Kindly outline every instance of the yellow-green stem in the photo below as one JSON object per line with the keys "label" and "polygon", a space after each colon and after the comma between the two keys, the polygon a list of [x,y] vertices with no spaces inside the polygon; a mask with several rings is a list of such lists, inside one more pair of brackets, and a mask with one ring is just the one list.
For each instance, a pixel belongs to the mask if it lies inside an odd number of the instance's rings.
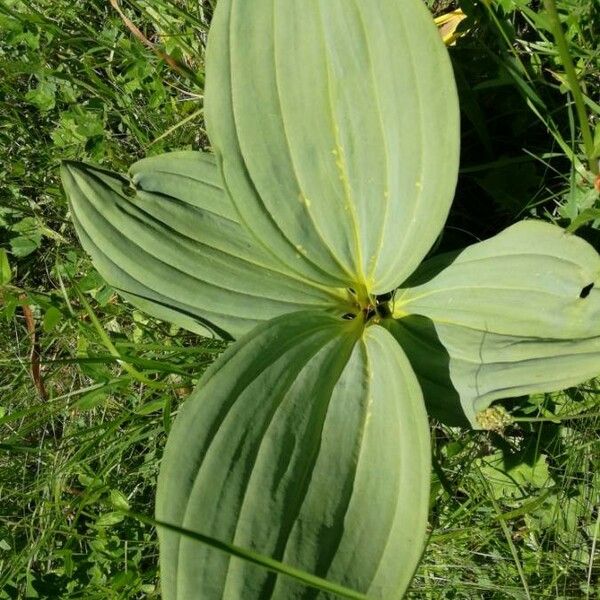
{"label": "yellow-green stem", "polygon": [[583,139],[585,152],[589,167],[589,169],[594,175],[598,175],[598,162],[594,154],[594,143],[589,121],[581,88],[560,20],[555,0],[543,0],[548,13],[561,60],[575,105]]}

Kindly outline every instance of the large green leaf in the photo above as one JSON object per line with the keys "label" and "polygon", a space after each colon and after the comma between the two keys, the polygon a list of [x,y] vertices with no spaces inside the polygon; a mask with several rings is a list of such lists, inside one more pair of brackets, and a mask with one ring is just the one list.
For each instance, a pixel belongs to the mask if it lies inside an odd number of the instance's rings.
{"label": "large green leaf", "polygon": [[[257,327],[253,332],[232,346],[205,375],[198,388],[184,406],[169,437],[160,473],[156,506],[158,520],[255,551],[376,598],[399,599],[410,580],[422,552],[427,516],[429,469],[429,432],[421,392],[406,357],[392,336],[380,326],[363,327],[361,320],[345,321],[323,313],[305,312],[284,316]],[[242,598],[246,600],[313,598],[318,594],[294,581],[233,558],[171,530],[160,530],[163,597],[167,600]]]}
{"label": "large green leaf", "polygon": [[450,357],[447,350],[441,343],[433,322],[427,318],[416,315],[411,315],[398,319],[384,319],[383,324],[397,340],[408,358],[419,382],[429,414],[448,425],[455,426],[468,426],[469,422],[464,413],[458,393],[450,377]]}
{"label": "large green leaf", "polygon": [[237,221],[235,210],[221,187],[219,171],[212,157],[198,152],[178,152],[144,160],[132,165],[130,179],[88,164],[65,162],[62,175],[76,229],[84,247],[105,279],[134,304],[151,314],[197,332],[207,334],[207,328],[221,335],[239,336],[252,328],[256,323],[289,312],[311,308],[321,308],[342,314],[350,308],[345,305],[346,291],[328,290],[297,275],[290,273],[248,235]]}
{"label": "large green leaf", "polygon": [[421,0],[220,0],[210,32],[207,62],[206,118],[211,142],[222,163],[225,183],[244,221],[271,250],[281,256],[291,268],[325,284],[350,286],[376,294],[386,293],[396,287],[418,266],[442,228],[453,196],[458,164],[458,107],[451,65],[433,20]]}
{"label": "large green leaf", "polygon": [[400,319],[399,327],[392,327],[397,338],[403,343],[417,373],[428,379],[431,390],[437,386],[438,404],[458,393],[464,412],[471,423],[477,427],[477,413],[487,408],[496,399],[561,389],[600,375],[600,256],[587,242],[547,223],[526,220],[515,225],[487,241],[473,245],[454,257],[443,257],[424,264],[412,281],[421,285],[399,290],[395,298],[394,316]]}

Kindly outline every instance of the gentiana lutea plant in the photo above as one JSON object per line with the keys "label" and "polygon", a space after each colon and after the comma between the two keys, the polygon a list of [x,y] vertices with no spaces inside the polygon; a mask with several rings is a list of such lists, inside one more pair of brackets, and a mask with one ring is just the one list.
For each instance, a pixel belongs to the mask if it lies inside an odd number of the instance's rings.
{"label": "gentiana lutea plant", "polygon": [[[208,371],[182,408],[168,440],[158,482],[155,517],[172,528],[159,528],[162,595],[167,600],[324,598],[336,591],[351,597],[402,598],[422,554],[426,532],[430,473],[430,440],[426,410],[448,423],[485,427],[491,422],[490,404],[498,399],[560,389],[600,373],[600,257],[588,243],[550,224],[529,219],[459,253],[425,259],[447,219],[457,177],[459,153],[459,109],[450,61],[429,13],[420,0],[219,0],[210,34],[206,62],[206,120],[213,153],[177,152],[138,161],[125,176],[83,163],[65,162],[62,173],[76,231],[99,271],[125,298],[150,314],[194,332],[236,340]],[[181,530],[194,531],[277,562],[270,570],[202,543]],[[310,575],[320,590],[306,586],[298,572]]]}

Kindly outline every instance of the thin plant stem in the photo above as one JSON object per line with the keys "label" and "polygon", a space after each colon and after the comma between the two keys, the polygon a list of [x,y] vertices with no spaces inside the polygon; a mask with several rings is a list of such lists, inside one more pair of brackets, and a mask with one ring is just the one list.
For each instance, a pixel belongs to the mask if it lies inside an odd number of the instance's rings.
{"label": "thin plant stem", "polygon": [[572,420],[585,419],[599,417],[600,413],[597,412],[593,413],[584,413],[573,415],[564,416],[548,417],[513,417],[511,421],[518,423],[520,422],[525,423],[534,423],[551,422],[556,423],[564,421]]}
{"label": "thin plant stem", "polygon": [[544,4],[548,13],[561,60],[575,105],[583,139],[585,152],[589,167],[589,169],[594,175],[598,175],[598,162],[594,155],[594,143],[583,95],[574,65],[563,30],[560,20],[555,0],[544,0]]}
{"label": "thin plant stem", "polygon": [[589,600],[591,587],[594,561],[596,554],[596,548],[597,542],[600,532],[600,511],[598,511],[594,532],[592,545],[590,554],[590,558],[588,568],[587,579],[586,600]]}
{"label": "thin plant stem", "polygon": [[479,469],[479,476],[482,483],[486,489],[502,530],[514,560],[523,588],[527,600],[532,600],[530,593],[526,576],[521,563],[517,549],[514,543],[510,532],[506,524],[502,518],[502,511],[494,495],[493,489],[485,478]]}

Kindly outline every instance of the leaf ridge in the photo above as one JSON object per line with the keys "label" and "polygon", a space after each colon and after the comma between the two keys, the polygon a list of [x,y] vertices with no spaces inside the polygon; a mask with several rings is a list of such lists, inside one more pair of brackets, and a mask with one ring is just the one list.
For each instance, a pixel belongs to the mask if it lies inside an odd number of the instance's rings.
{"label": "leaf ridge", "polygon": [[[260,376],[255,374],[257,366],[253,361],[245,371],[247,376],[238,378],[234,390],[228,394],[229,400],[226,406],[222,407],[218,417],[212,425],[211,430],[207,436],[201,451],[202,458],[199,459],[199,463],[203,463],[223,423],[231,411],[240,395],[246,390],[250,382],[254,381]],[[304,343],[309,346],[314,334],[323,334],[328,330],[340,325],[324,326],[322,323],[307,330],[303,330],[283,340],[279,350],[280,358],[274,364],[285,359],[284,355],[287,348],[295,348],[301,351]],[[198,485],[202,470],[198,469],[193,483],[190,487],[190,492],[180,519],[181,523],[185,525],[190,511],[190,502]],[[213,376],[217,374],[223,367],[227,363],[237,356],[233,347],[230,352],[224,359],[225,363],[218,364],[219,369],[211,368],[204,383],[204,388],[206,388]],[[286,382],[286,387],[281,389],[277,398],[273,398],[273,404],[278,406],[296,377]],[[179,563],[182,551],[181,538],[178,538],[177,543],[177,563]],[[321,349],[313,343],[308,350],[310,358]],[[258,364],[259,374],[263,373],[265,368]],[[253,455],[256,460],[258,449]],[[272,420],[272,413],[268,423]],[[203,569],[208,568],[205,563]]]}
{"label": "leaf ridge", "polygon": [[[406,43],[406,52],[412,75],[414,94],[417,100],[418,105],[419,125],[419,135],[421,142],[425,139],[423,134],[424,128],[424,115],[428,113],[424,109],[422,93],[420,86],[420,79],[417,74],[418,72],[411,44]],[[416,200],[412,207],[410,220],[414,221],[422,203],[424,185],[417,189],[416,196]],[[424,151],[425,143],[419,143],[420,162],[420,172],[418,182],[424,182],[425,168]],[[400,13],[398,18],[399,26],[403,30],[405,39],[409,41],[410,37],[402,13],[402,9],[400,5],[394,5]],[[392,263],[380,277],[380,281],[386,281],[396,265]],[[410,236],[405,236],[397,250],[398,255],[404,255],[407,241]],[[410,275],[412,273],[407,273],[406,276]],[[385,289],[381,291],[385,294]]]}
{"label": "leaf ridge", "polygon": [[[333,339],[318,350],[311,360],[315,359],[322,353],[331,352],[329,346],[338,347],[338,352],[332,355],[332,360],[327,362],[329,368],[327,372],[332,374],[330,380],[334,380],[333,386],[319,397],[317,403],[321,406],[315,406],[313,415],[309,420],[319,428],[317,433],[313,427],[307,426],[305,430],[313,435],[310,448],[303,447],[302,456],[310,455],[310,461],[301,468],[302,477],[296,473],[291,487],[295,493],[288,492],[286,496],[291,497],[293,505],[290,509],[290,502],[286,503],[285,519],[278,536],[278,540],[275,548],[270,554],[273,558],[282,559],[292,530],[301,510],[310,486],[313,469],[318,457],[321,444],[321,437],[331,397],[332,390],[347,361],[349,351],[354,344],[352,339],[345,339],[347,333],[340,339]],[[266,440],[278,414],[287,408],[285,405],[291,402],[290,395],[304,370],[311,362],[307,361],[275,410],[273,417],[266,428],[258,449],[256,463],[251,472],[249,479],[239,511],[241,515],[247,503],[253,477],[257,470],[256,466],[260,460],[262,447]],[[272,596],[277,577],[271,575],[260,594],[266,598]],[[233,540],[235,544],[238,536],[240,520],[238,520]],[[323,418],[318,419],[320,412]],[[286,464],[289,470],[290,461]],[[268,456],[265,460],[272,458]]]}
{"label": "leaf ridge", "polygon": [[[305,255],[299,254],[295,244],[287,235],[273,216],[265,204],[258,190],[256,183],[252,177],[242,149],[242,145],[238,133],[238,127],[235,107],[236,103],[235,101],[236,95],[234,91],[233,78],[233,70],[231,67],[231,59],[232,55],[231,50],[231,39],[232,17],[234,8],[235,0],[230,3],[229,19],[228,22],[228,36],[229,70],[230,80],[229,89],[232,105],[232,119],[234,123],[234,132],[236,151],[242,164],[240,166],[244,172],[245,178],[252,189],[257,205],[272,227],[279,232],[281,238],[295,254],[300,256],[300,259],[308,263],[315,269],[322,274],[329,280],[332,276],[318,264]],[[266,250],[270,254],[278,261],[278,257],[270,246],[262,240],[260,236],[255,236],[255,238]],[[234,200],[241,222],[248,231],[253,231],[237,206]],[[231,198],[234,199],[234,196],[229,189],[225,172],[223,168],[223,178],[224,184]],[[286,260],[286,264],[291,270],[296,271],[290,262]],[[225,159],[221,154],[220,158],[225,163]],[[347,282],[341,282],[343,286]],[[233,169],[237,168],[234,164]]]}
{"label": "leaf ridge", "polygon": [[[272,297],[263,294],[259,295],[244,291],[237,290],[234,288],[227,288],[213,281],[209,281],[199,278],[195,273],[184,270],[179,266],[165,261],[151,252],[145,247],[141,246],[133,240],[122,235],[121,233],[105,215],[90,202],[86,203],[87,208],[95,213],[100,221],[104,222],[107,229],[116,232],[117,235],[111,238],[112,246],[116,247],[116,240],[134,247],[142,254],[151,257],[151,259],[190,278],[199,283],[231,293],[235,293],[252,298],[270,300],[274,302],[285,304],[292,306],[298,306],[297,302],[291,300]],[[119,204],[115,204],[115,209],[122,212],[124,211],[124,207]],[[77,181],[76,184],[83,193],[81,183]],[[156,232],[160,233],[160,228],[156,230],[155,223],[153,226]],[[127,213],[130,218],[135,219],[134,215]],[[323,306],[323,304],[315,303],[314,306]],[[127,252],[123,252],[123,256],[129,256]],[[73,209],[77,211],[74,204]],[[217,253],[219,251],[213,248]],[[312,304],[307,301],[306,304]]]}
{"label": "leaf ridge", "polygon": [[336,162],[340,171],[341,179],[353,226],[353,233],[356,256],[356,262],[355,267],[357,271],[358,282],[366,286],[366,280],[363,268],[362,248],[360,242],[360,229],[349,178],[343,149],[339,135],[339,127],[337,126],[336,113],[332,93],[332,85],[331,66],[329,56],[329,43],[326,35],[323,15],[320,7],[320,3],[316,1],[315,6],[321,25],[321,33],[323,41],[327,78],[327,94],[329,102],[329,110],[331,117],[331,121],[332,131],[338,153]]}
{"label": "leaf ridge", "polygon": [[374,72],[374,65],[373,54],[368,34],[364,15],[362,11],[362,6],[357,0],[353,0],[354,5],[363,34],[369,63],[371,67],[369,72],[372,83],[373,94],[377,105],[378,121],[380,125],[382,144],[385,160],[385,169],[386,193],[384,193],[385,206],[381,222],[378,247],[372,261],[371,269],[368,275],[368,280],[373,280],[378,262],[381,256],[384,244],[385,223],[388,217],[390,201],[390,182],[391,164],[387,138],[383,121],[383,113],[379,90],[377,84]]}
{"label": "leaf ridge", "polygon": [[[343,536],[343,528],[341,528],[337,534],[337,540],[328,539],[326,544],[323,540],[320,545],[320,551],[319,560],[321,567],[318,571],[322,577],[326,577],[341,543]],[[353,461],[352,470],[347,473],[343,482],[342,488],[347,490],[345,506],[340,505],[336,515],[336,519],[340,519],[345,518],[353,492],[354,483],[356,479],[358,464],[358,457]],[[364,436],[364,430],[366,426],[367,412],[365,408],[361,429],[362,433],[357,439],[354,445],[360,454],[361,443]],[[290,545],[292,538],[292,534],[287,538],[282,554],[283,560],[289,559],[291,550]],[[323,421],[322,433],[327,422],[327,418],[331,404],[332,396],[330,396],[330,400],[328,406],[328,410]],[[358,351],[362,342],[360,338],[357,343],[355,343],[351,353]],[[344,367],[340,373],[342,377],[344,371],[348,366],[348,362],[351,356],[348,356]],[[306,504],[306,496],[303,504],[300,508],[299,515]],[[273,591],[277,593],[277,588]]]}
{"label": "leaf ridge", "polygon": [[[136,291],[121,288],[118,286],[112,286],[116,291],[162,305],[166,308],[174,308],[179,312],[190,317],[202,325],[209,328],[213,333],[217,330],[216,333],[221,337],[224,331],[209,318],[214,317],[217,322],[220,315],[204,308],[202,313],[208,316],[204,317],[196,312],[194,307],[176,299],[168,298],[159,292],[150,288],[136,278],[130,273],[123,271],[120,266],[107,256],[87,235],[84,228],[79,224],[79,235],[96,254],[96,261],[100,257],[112,265],[111,271],[107,271],[105,276],[102,272],[104,269],[98,271],[106,278],[115,271],[123,274],[126,278],[130,279],[135,286],[140,288],[140,291],[147,292],[149,296],[145,296]],[[249,321],[232,314],[223,313],[226,318],[244,322]],[[75,224],[79,223],[78,219],[74,213],[71,215]],[[230,334],[227,334],[223,337],[228,338]]]}
{"label": "leaf ridge", "polygon": [[[274,53],[273,59],[276,85],[276,94],[278,101],[282,127],[282,132],[288,152],[291,167],[301,196],[308,201],[308,197],[303,188],[301,180],[293,154],[287,126],[286,125],[286,116],[283,108],[281,96],[279,92],[280,84],[279,79],[280,79],[278,63],[277,41],[278,37],[276,34],[277,26],[278,4],[277,0],[272,0],[273,23]],[[328,242],[325,238],[310,209],[310,202],[302,202],[303,209],[313,225],[314,230],[332,258],[349,278],[348,283],[354,282],[354,277],[345,265],[341,261]]]}
{"label": "leaf ridge", "polygon": [[[290,271],[286,272],[276,269],[274,264],[268,265],[249,259],[247,255],[243,256],[207,243],[197,238],[192,237],[186,233],[160,220],[141,203],[137,203],[129,202],[129,198],[124,198],[125,202],[124,206],[132,206],[140,210],[159,227],[155,229],[160,229],[165,228],[185,240],[214,252],[221,254],[234,260],[246,263],[253,266],[281,276],[286,279],[306,284],[311,287],[318,289],[326,293],[330,296],[331,300],[340,301],[341,298],[332,293],[332,288],[319,283],[311,281],[294,272]],[[184,205],[188,203],[186,203],[170,196],[163,196],[171,201]],[[240,293],[247,294],[247,292],[238,290],[231,288],[231,289]],[[132,218],[136,218],[135,214],[127,213]],[[231,220],[232,223],[239,225],[239,223]],[[218,285],[210,281],[211,285]]]}

